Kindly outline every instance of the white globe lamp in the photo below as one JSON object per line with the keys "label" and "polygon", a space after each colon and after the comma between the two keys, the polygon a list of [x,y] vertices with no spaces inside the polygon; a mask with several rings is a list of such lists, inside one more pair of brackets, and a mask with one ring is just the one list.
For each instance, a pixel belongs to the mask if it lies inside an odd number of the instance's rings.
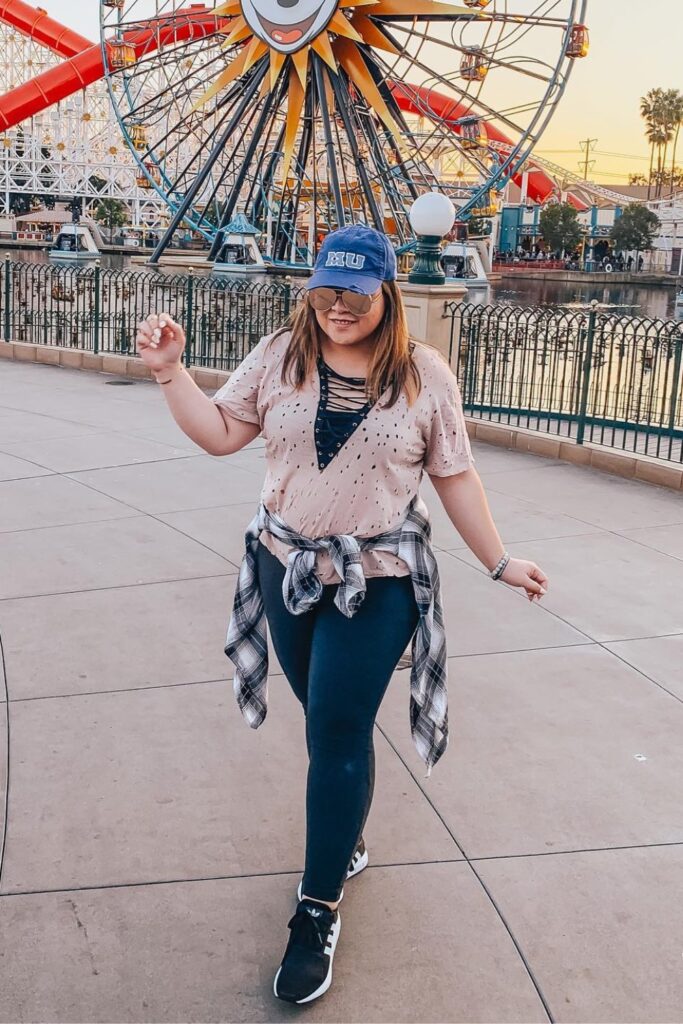
{"label": "white globe lamp", "polygon": [[408,278],[411,283],[428,284],[432,285],[445,283],[445,276],[441,264],[441,240],[451,229],[456,219],[456,209],[449,197],[442,193],[434,191],[419,196],[413,203],[409,212],[409,220],[417,239],[415,258],[414,264]]}

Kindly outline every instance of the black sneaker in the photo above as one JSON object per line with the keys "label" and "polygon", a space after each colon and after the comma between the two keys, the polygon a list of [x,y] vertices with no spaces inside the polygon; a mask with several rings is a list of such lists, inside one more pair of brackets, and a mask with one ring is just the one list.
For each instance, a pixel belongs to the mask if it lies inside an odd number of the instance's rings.
{"label": "black sneaker", "polygon": [[320,903],[307,899],[299,902],[296,912],[288,923],[290,935],[283,959],[274,980],[274,993],[276,997],[292,1003],[307,1003],[319,997],[330,987],[332,980],[332,964],[341,926],[340,910],[332,911]]}
{"label": "black sneaker", "polygon": [[[348,879],[359,873],[368,866],[369,859],[368,854],[363,837],[361,837],[348,869],[346,879]],[[297,899],[301,901],[303,893],[302,887],[303,881],[303,877],[299,883],[297,891]],[[342,888],[339,898],[340,903],[344,892]]]}

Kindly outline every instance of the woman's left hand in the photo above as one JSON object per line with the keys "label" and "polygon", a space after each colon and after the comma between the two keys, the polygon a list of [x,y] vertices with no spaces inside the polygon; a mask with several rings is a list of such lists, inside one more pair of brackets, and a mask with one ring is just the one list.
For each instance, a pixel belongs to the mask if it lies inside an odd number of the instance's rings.
{"label": "woman's left hand", "polygon": [[531,561],[521,559],[511,558],[499,579],[512,586],[524,588],[530,601],[539,600],[545,594],[548,587],[548,579],[538,565]]}

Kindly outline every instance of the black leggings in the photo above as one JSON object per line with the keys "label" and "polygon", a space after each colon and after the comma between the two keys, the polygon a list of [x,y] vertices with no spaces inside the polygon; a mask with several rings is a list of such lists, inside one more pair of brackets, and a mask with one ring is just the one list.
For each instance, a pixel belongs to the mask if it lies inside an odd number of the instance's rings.
{"label": "black leggings", "polygon": [[339,898],[351,857],[361,836],[369,812],[374,786],[375,762],[373,736],[375,718],[393,672],[417,626],[418,614],[410,576],[368,578],[366,597],[352,618],[346,618],[333,603],[337,585],[325,585],[322,598],[311,611],[294,617],[285,607],[281,589],[286,568],[260,543],[256,560],[272,643],[290,685],[304,709],[309,760],[306,800],[307,835],[303,893],[310,898],[332,902]]}

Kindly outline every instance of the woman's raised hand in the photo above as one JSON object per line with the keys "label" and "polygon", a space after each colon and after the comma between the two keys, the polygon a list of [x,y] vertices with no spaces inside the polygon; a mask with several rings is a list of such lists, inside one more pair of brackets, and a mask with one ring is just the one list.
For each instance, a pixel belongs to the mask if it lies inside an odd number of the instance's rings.
{"label": "woman's raised hand", "polygon": [[530,601],[539,600],[546,592],[548,588],[548,579],[541,569],[533,562],[521,559],[510,558],[503,573],[498,579],[513,586],[524,588]]}
{"label": "woman's raised hand", "polygon": [[154,372],[170,369],[180,364],[186,341],[184,329],[170,317],[169,313],[151,314],[138,326],[136,340],[137,351],[145,364]]}

